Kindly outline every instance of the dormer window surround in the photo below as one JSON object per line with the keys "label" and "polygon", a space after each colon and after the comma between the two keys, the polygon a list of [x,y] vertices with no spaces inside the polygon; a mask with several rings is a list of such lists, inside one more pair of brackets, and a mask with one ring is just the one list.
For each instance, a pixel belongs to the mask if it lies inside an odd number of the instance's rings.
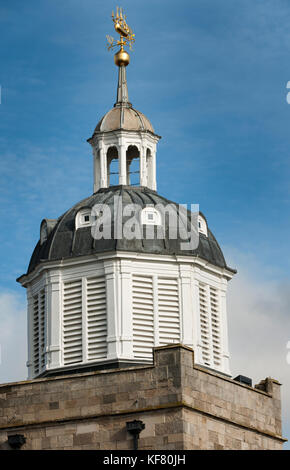
{"label": "dormer window surround", "polygon": [[198,217],[198,227],[199,233],[201,233],[208,237],[207,223],[205,219],[202,215],[199,214]]}
{"label": "dormer window surround", "polygon": [[162,218],[160,213],[153,207],[145,207],[141,212],[141,224],[144,225],[155,225],[159,226],[162,225]]}
{"label": "dormer window surround", "polygon": [[89,208],[83,208],[85,209],[81,209],[76,215],[75,223],[76,225],[76,229],[78,229],[84,227],[88,227],[92,225],[92,220],[91,209]]}

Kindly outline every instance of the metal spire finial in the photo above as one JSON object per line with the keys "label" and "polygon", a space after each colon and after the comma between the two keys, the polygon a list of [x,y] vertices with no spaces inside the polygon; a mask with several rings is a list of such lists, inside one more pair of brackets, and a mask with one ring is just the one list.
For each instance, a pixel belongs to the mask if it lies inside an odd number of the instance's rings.
{"label": "metal spire finial", "polygon": [[116,7],[116,15],[112,11],[112,18],[116,32],[120,35],[120,40],[114,40],[112,36],[107,35],[108,47],[108,51],[115,47],[120,46],[120,50],[116,53],[114,57],[115,63],[119,68],[118,84],[117,93],[117,100],[114,106],[124,106],[131,107],[131,103],[129,103],[128,90],[126,78],[126,67],[130,61],[130,57],[127,51],[125,51],[123,47],[129,45],[130,50],[132,50],[132,45],[135,41],[135,35],[132,30],[128,25],[126,21],[126,17],[122,8]]}

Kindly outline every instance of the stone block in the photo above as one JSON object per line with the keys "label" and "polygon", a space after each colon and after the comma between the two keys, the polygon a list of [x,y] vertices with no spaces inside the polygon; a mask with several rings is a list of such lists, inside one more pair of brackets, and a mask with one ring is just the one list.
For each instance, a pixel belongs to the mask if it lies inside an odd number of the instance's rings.
{"label": "stone block", "polygon": [[58,448],[62,449],[66,447],[68,447],[72,448],[73,446],[73,439],[74,439],[72,434],[66,434],[64,435],[59,435],[57,438],[57,442]]}
{"label": "stone block", "polygon": [[78,423],[76,426],[76,434],[86,434],[91,433],[98,432],[100,427],[96,422],[86,422],[84,423]]}
{"label": "stone block", "polygon": [[168,436],[169,434],[173,434],[182,433],[183,431],[183,423],[180,419],[176,419],[176,421],[164,423],[165,424],[156,424],[155,429],[156,436]]}
{"label": "stone block", "polygon": [[49,408],[50,410],[54,410],[59,409],[59,402],[57,401],[55,402],[50,402],[49,404]]}
{"label": "stone block", "polygon": [[93,443],[93,433],[91,432],[89,433],[87,433],[77,434],[73,436],[73,445],[75,446],[82,445],[80,446],[91,444]]}
{"label": "stone block", "polygon": [[63,432],[62,426],[56,425],[55,426],[51,426],[46,428],[46,437],[55,437]]}
{"label": "stone block", "polygon": [[102,397],[102,402],[105,404],[113,403],[116,402],[116,394],[107,394]]}

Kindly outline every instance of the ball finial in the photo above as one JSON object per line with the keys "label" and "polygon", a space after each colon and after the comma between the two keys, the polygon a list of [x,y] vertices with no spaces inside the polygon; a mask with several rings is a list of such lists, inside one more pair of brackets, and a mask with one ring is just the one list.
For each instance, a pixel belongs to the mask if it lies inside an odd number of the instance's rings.
{"label": "ball finial", "polygon": [[116,65],[120,67],[120,66],[124,66],[126,67],[129,63],[130,61],[130,57],[128,53],[122,48],[114,55],[114,60]]}

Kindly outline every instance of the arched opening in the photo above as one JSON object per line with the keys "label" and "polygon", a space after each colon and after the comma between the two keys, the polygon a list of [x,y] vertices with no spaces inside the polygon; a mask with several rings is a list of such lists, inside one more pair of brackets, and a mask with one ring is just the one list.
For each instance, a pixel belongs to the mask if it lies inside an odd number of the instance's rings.
{"label": "arched opening", "polygon": [[118,157],[118,152],[117,147],[113,146],[108,149],[106,157],[107,161],[107,186],[111,186],[118,185],[119,183],[119,178]]}
{"label": "arched opening", "polygon": [[126,158],[127,180],[127,185],[140,185],[140,153],[138,149],[135,145],[130,145],[127,150],[126,154]]}

